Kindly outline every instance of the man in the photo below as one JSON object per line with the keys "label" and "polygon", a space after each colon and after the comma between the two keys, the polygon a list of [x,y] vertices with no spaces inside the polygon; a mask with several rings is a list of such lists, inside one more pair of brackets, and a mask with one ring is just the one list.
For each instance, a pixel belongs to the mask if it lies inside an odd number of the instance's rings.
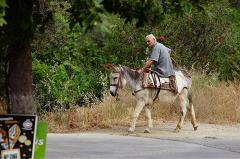
{"label": "man", "polygon": [[148,46],[151,50],[151,54],[149,59],[145,64],[143,68],[142,68],[140,72],[148,72],[148,71],[152,66],[152,70],[156,71],[159,75],[161,77],[165,78],[169,78],[170,83],[169,85],[171,90],[175,93],[177,93],[176,83],[174,70],[172,62],[170,57],[171,49],[168,48],[162,44],[158,42],[153,34],[150,34],[146,36],[146,42]]}

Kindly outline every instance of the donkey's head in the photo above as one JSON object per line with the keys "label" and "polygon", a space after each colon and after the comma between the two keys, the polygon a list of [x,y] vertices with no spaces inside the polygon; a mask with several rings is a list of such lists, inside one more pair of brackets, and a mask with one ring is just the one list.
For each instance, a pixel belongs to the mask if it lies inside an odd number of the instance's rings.
{"label": "donkey's head", "polygon": [[126,84],[127,83],[125,78],[124,77],[124,70],[121,66],[117,66],[110,64],[106,64],[108,65],[104,65],[105,68],[111,71],[110,78],[110,93],[112,96],[116,96],[118,94],[118,90],[119,88],[123,88]]}

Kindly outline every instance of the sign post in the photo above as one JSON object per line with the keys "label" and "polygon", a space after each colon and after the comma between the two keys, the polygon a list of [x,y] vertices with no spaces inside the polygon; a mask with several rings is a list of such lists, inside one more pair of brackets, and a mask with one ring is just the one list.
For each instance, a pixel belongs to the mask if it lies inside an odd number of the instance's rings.
{"label": "sign post", "polygon": [[35,158],[33,159],[44,159],[45,157],[46,147],[47,137],[48,127],[47,123],[43,122],[38,122],[37,127],[36,141],[35,146],[35,156],[34,154]]}

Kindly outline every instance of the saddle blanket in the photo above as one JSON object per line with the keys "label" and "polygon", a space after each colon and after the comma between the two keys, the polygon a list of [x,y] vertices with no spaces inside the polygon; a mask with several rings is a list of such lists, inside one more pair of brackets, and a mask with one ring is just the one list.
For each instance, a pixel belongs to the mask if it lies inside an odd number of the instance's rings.
{"label": "saddle blanket", "polygon": [[160,87],[160,84],[165,84],[163,83],[167,84],[168,83],[169,85],[169,78],[164,78],[158,77],[158,75],[154,73],[145,73],[144,76],[143,83],[143,87],[147,87],[158,88]]}
{"label": "saddle blanket", "polygon": [[[164,90],[171,90],[169,86],[169,78],[167,78],[157,77],[159,76],[155,73],[145,73],[144,76],[143,83],[143,87],[148,88],[160,88]],[[184,88],[188,88],[191,86],[188,83],[188,81],[184,75],[183,75],[181,71],[176,71],[175,73],[176,79],[176,83],[177,91],[179,92]]]}

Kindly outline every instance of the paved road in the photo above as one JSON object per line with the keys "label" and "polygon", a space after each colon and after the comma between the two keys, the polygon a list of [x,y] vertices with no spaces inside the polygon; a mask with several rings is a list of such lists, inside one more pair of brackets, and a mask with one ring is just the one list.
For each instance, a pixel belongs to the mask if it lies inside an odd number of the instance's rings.
{"label": "paved road", "polygon": [[208,159],[240,159],[240,141],[233,138],[225,139],[211,138],[193,139],[181,138],[183,139],[175,138],[163,138],[159,137],[151,138],[143,137],[123,136],[113,135],[98,133],[87,133],[83,134],[49,134],[47,146],[46,159],[177,159],[203,159],[201,158]]}

